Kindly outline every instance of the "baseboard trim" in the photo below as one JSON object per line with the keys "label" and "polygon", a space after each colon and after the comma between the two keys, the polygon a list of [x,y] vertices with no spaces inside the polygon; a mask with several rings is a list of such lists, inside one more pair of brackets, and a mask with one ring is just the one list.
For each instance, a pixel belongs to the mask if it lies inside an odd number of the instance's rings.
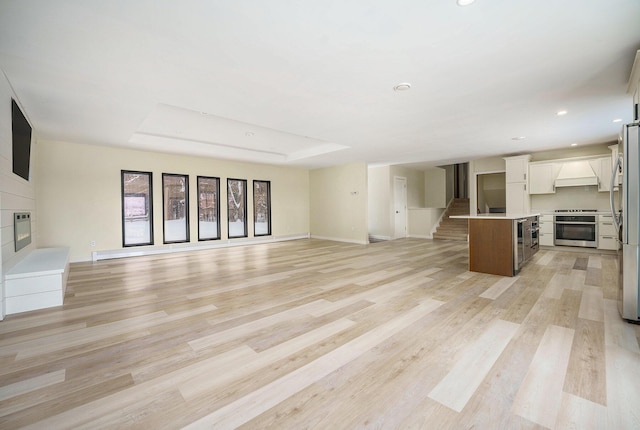
{"label": "baseboard trim", "polygon": [[229,239],[196,243],[170,244],[160,246],[156,246],[133,248],[127,248],[111,250],[97,251],[92,252],[92,261],[121,258],[162,254],[191,251],[253,245],[267,243],[279,242],[292,240],[307,239],[311,236],[308,232],[304,234],[295,234],[291,235],[250,238]]}
{"label": "baseboard trim", "polygon": [[391,238],[390,236],[374,235],[370,235],[368,236],[372,239],[383,241],[387,241],[392,239]]}
{"label": "baseboard trim", "polygon": [[368,238],[366,241],[361,241],[350,239],[339,238],[331,237],[319,236],[315,235],[311,235],[311,239],[315,239],[333,241],[339,242],[350,243],[365,245],[369,244]]}

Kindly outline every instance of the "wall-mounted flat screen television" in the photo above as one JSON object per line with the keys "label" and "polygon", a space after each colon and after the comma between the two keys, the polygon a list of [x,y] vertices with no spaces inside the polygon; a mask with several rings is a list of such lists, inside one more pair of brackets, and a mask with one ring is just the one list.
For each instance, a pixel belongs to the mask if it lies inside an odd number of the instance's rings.
{"label": "wall-mounted flat screen television", "polygon": [[13,173],[23,178],[28,181],[29,179],[31,140],[32,128],[22,112],[16,102],[12,98],[12,147]]}
{"label": "wall-mounted flat screen television", "polygon": [[23,213],[14,213],[14,232],[15,252],[16,252],[25,247],[31,243],[31,221],[29,212],[25,212]]}

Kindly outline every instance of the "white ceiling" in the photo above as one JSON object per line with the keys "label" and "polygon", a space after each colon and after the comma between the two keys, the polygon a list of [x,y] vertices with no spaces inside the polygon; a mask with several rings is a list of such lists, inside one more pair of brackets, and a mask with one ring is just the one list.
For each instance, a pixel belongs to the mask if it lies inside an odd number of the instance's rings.
{"label": "white ceiling", "polygon": [[[469,7],[457,7],[455,0],[268,0],[75,0],[1,0],[0,5],[0,63],[39,139],[121,146],[312,168],[361,161],[373,164],[438,165],[484,157],[615,141],[620,126],[613,119],[631,120],[631,97],[626,88],[636,52],[640,47],[640,0],[478,0]],[[410,91],[394,92],[393,86],[402,82],[412,83]],[[555,115],[561,109],[569,111],[564,117]]]}

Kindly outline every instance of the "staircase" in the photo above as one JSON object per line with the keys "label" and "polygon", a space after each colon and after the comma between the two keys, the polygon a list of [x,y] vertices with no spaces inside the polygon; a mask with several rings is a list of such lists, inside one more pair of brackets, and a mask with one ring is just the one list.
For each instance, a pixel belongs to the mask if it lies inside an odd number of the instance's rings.
{"label": "staircase", "polygon": [[433,235],[433,240],[450,240],[467,241],[468,229],[468,219],[451,219],[450,216],[455,215],[466,215],[470,214],[469,207],[469,199],[454,199],[450,204],[445,213],[439,225]]}

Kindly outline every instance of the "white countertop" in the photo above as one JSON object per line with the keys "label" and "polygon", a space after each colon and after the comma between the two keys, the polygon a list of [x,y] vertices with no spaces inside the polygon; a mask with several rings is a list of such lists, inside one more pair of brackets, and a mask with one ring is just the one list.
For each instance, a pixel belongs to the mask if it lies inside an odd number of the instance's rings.
{"label": "white countertop", "polygon": [[527,214],[519,213],[485,213],[483,214],[478,214],[460,215],[450,216],[450,218],[467,219],[508,219],[512,220],[530,217],[535,216],[539,216],[539,213],[531,213]]}

